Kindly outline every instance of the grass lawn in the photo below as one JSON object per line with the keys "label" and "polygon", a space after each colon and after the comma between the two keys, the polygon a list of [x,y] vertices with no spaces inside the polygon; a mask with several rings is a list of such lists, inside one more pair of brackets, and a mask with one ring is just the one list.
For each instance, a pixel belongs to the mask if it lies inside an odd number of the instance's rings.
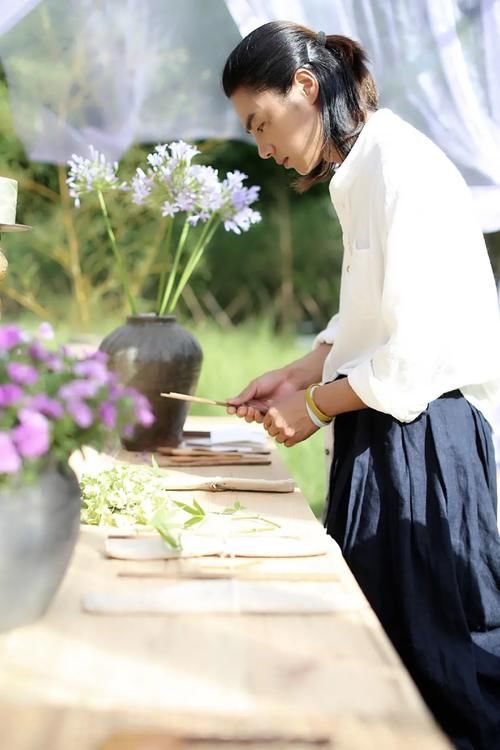
{"label": "grass lawn", "polygon": [[[221,399],[237,395],[251,379],[267,370],[281,366],[305,354],[309,349],[291,336],[280,336],[273,333],[266,321],[259,321],[224,330],[212,324],[197,329],[195,333],[203,348],[204,360],[197,392],[201,395]],[[276,444],[290,472],[305,495],[316,515],[320,515],[324,501],[326,480],[323,446],[324,435],[320,430],[306,441],[290,448]],[[191,414],[202,415],[214,414],[214,407],[193,404]]]}

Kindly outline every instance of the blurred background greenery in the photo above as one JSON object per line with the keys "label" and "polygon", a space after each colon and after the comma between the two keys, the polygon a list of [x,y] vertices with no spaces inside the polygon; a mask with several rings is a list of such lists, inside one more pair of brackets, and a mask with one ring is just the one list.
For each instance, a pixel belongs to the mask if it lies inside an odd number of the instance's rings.
{"label": "blurred background greenery", "polygon": [[[219,398],[237,394],[253,376],[293,360],[310,349],[314,333],[320,330],[337,309],[342,251],[341,231],[325,183],[301,196],[293,190],[291,173],[277,170],[273,160],[260,160],[254,146],[238,141],[209,140],[197,144],[203,153],[196,161],[214,166],[222,175],[237,168],[248,175],[247,185],[261,185],[260,201],[254,206],[262,213],[262,222],[240,236],[219,229],[184,293],[178,308],[178,319],[197,335],[205,353],[198,394]],[[9,272],[0,289],[3,317],[33,324],[40,319],[52,321],[60,338],[96,341],[120,323],[126,313],[124,297],[117,278],[114,260],[96,200],[83,200],[81,209],[75,209],[66,189],[66,167],[29,161],[13,125],[6,81],[0,70],[0,174],[19,181],[18,221],[34,226],[32,232],[2,236],[2,246],[9,262]],[[107,200],[118,242],[133,272],[134,290],[141,311],[149,311],[155,298],[162,264],[163,219],[129,203],[126,208],[112,192]],[[316,513],[320,513],[325,492],[323,437],[320,433],[293,449],[278,448]],[[119,169],[124,178],[130,177],[155,144],[134,145],[125,155]],[[496,275],[500,276],[500,232],[485,236]],[[211,413],[198,406],[192,413]]]}

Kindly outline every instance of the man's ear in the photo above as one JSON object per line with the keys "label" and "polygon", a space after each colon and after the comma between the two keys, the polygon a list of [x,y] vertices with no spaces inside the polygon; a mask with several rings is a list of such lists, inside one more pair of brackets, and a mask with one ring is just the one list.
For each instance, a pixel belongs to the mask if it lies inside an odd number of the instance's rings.
{"label": "man's ear", "polygon": [[299,89],[301,93],[309,99],[313,104],[316,100],[319,93],[319,84],[314,74],[305,68],[298,68],[294,75],[294,82]]}

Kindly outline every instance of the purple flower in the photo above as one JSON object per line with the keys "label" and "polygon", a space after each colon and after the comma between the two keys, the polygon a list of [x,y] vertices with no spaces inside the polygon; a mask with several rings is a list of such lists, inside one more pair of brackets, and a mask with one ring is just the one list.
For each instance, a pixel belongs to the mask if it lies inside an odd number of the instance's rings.
{"label": "purple flower", "polygon": [[30,365],[17,362],[12,362],[7,364],[6,370],[9,377],[16,383],[20,385],[33,385],[38,379],[38,374],[36,369]]}
{"label": "purple flower", "polygon": [[44,415],[29,409],[22,409],[19,414],[20,425],[12,430],[12,434],[13,440],[18,451],[23,457],[32,458],[38,457],[45,454],[49,450],[50,444],[50,424]]}
{"label": "purple flower", "polygon": [[97,350],[89,355],[86,359],[86,361],[94,361],[99,362],[105,364],[109,361],[109,355],[105,352],[101,350]]}
{"label": "purple flower", "polygon": [[5,432],[0,432],[0,473],[7,474],[15,474],[21,467],[21,459],[9,434]]}
{"label": "purple flower", "polygon": [[242,231],[248,231],[251,225],[260,221],[261,217],[259,212],[250,209],[250,205],[258,199],[260,188],[256,186],[248,188],[243,185],[243,181],[248,176],[237,170],[234,172],[229,172],[222,184],[222,188],[224,197],[224,204],[220,212],[226,231],[232,231],[240,235]]}
{"label": "purple flower", "polygon": [[9,350],[20,344],[24,339],[22,331],[17,326],[11,325],[0,327],[0,350]]}
{"label": "purple flower", "polygon": [[85,378],[89,378],[101,384],[107,383],[109,378],[109,373],[106,364],[94,359],[86,359],[76,364],[74,368],[75,375]]}
{"label": "purple flower", "polygon": [[93,398],[97,393],[101,385],[97,381],[83,380],[75,380],[66,384],[59,389],[58,395],[62,398],[68,401],[85,399],[88,398]]}
{"label": "purple flower", "polygon": [[46,368],[55,373],[61,373],[65,368],[64,364],[60,357],[55,354],[50,354],[46,360]]}
{"label": "purple flower", "polygon": [[46,322],[42,322],[39,327],[38,332],[38,338],[45,340],[54,340],[54,331],[50,323]]}
{"label": "purple flower", "polygon": [[67,408],[68,413],[72,416],[77,425],[82,428],[87,428],[93,423],[93,416],[92,411],[86,403],[76,400],[68,403]]}
{"label": "purple flower", "polygon": [[134,417],[142,426],[147,427],[151,426],[155,420],[153,413],[152,413],[150,404],[147,398],[142,394],[136,392],[134,395]]}
{"label": "purple flower", "polygon": [[113,403],[109,402],[103,402],[99,407],[99,414],[100,418],[103,423],[108,429],[112,429],[115,427],[117,416],[117,408]]}
{"label": "purple flower", "polygon": [[40,393],[34,396],[30,403],[30,408],[40,412],[46,416],[56,420],[61,419],[64,415],[64,410],[62,405],[56,400],[51,398],[45,394]]}
{"label": "purple flower", "polygon": [[6,407],[12,404],[21,399],[23,395],[23,391],[18,385],[12,384],[7,384],[3,385],[0,385],[0,407]]}
{"label": "purple flower", "polygon": [[132,438],[134,434],[134,425],[130,424],[126,424],[122,429],[122,433],[123,437],[128,438]]}
{"label": "purple flower", "polygon": [[33,341],[28,350],[28,354],[33,360],[41,362],[45,362],[49,360],[54,355],[46,349],[39,341]]}

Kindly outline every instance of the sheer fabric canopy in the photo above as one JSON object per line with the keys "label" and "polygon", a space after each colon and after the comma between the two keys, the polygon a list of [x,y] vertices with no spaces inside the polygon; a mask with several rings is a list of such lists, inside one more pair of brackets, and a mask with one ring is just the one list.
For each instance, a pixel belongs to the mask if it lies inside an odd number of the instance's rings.
{"label": "sheer fabric canopy", "polygon": [[500,230],[500,77],[497,51],[500,44],[500,2],[496,0],[336,0],[186,0],[182,4],[167,0],[0,0],[0,56],[7,75],[15,125],[31,159],[62,164],[74,152],[84,153],[89,143],[116,160],[132,143],[202,138],[247,138],[220,86],[220,75],[227,54],[245,34],[266,21],[279,18],[296,21],[327,33],[342,33],[361,41],[370,56],[384,106],[388,106],[430,136],[458,166],[475,196],[483,231]]}

